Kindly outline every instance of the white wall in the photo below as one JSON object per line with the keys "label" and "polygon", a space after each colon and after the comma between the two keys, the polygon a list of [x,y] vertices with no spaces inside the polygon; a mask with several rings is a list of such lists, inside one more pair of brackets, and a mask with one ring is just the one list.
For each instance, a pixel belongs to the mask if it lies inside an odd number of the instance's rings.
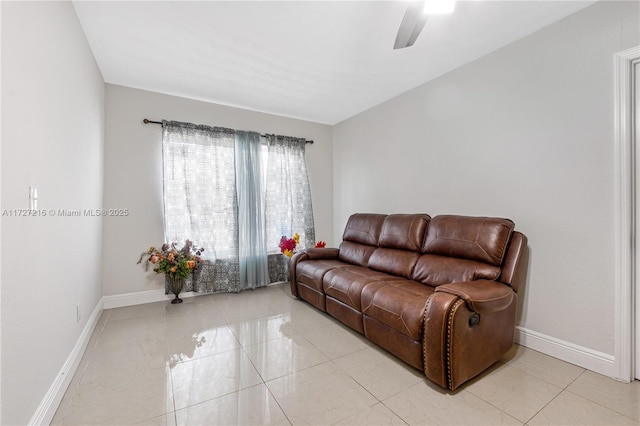
{"label": "white wall", "polygon": [[599,352],[614,354],[614,204],[613,53],[640,44],[640,14],[638,2],[600,2],[517,42],[339,124],[334,127],[334,238],[338,238],[349,214],[356,212],[426,212],[432,215],[445,213],[510,217],[529,238],[531,255],[529,276],[519,322],[525,328]]}
{"label": "white wall", "polygon": [[[39,208],[47,210],[100,208],[102,204],[104,120],[104,83],[70,2],[3,2],[1,19],[2,91],[2,130],[1,201],[3,210],[28,208],[28,186],[37,186],[39,193]],[[72,351],[86,323],[101,298],[101,249],[102,221],[97,217],[14,217],[2,215],[2,359],[2,424],[26,424],[32,417]],[[81,305],[82,320],[76,323],[76,306]]]}
{"label": "white wall", "polygon": [[151,272],[146,272],[136,263],[141,252],[153,245],[160,245],[163,241],[161,146],[162,131],[161,126],[141,123],[144,118],[158,121],[163,119],[285,135],[314,139],[314,144],[306,146],[306,157],[311,187],[317,238],[330,242],[333,231],[332,212],[332,193],[333,189],[331,130],[330,126],[140,90],[106,84],[106,126],[104,208],[130,209],[129,217],[106,217],[104,229],[104,245],[103,294],[106,296],[164,288],[162,279]]}

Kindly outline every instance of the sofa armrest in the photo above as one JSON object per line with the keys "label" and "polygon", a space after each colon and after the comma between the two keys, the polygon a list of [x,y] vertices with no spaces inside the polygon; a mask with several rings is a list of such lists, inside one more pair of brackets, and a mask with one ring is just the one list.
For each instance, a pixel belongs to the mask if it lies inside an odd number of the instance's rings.
{"label": "sofa armrest", "polygon": [[479,314],[492,313],[504,310],[511,305],[514,296],[514,292],[512,288],[499,282],[488,280],[474,280],[476,281],[463,282],[440,285],[436,288],[435,292],[445,292],[459,297],[464,300],[469,310]]}
{"label": "sofa armrest", "polygon": [[294,255],[289,262],[290,284],[291,292],[294,297],[298,297],[298,294],[296,282],[296,276],[297,264],[302,261],[309,260],[332,259],[338,259],[339,252],[339,248],[305,248]]}
{"label": "sofa armrest", "polygon": [[339,254],[339,248],[307,248],[302,250],[299,254],[306,254],[305,258],[300,260],[308,260],[331,259],[337,259]]}
{"label": "sofa armrest", "polygon": [[516,295],[510,287],[499,282],[486,280],[440,285],[426,302],[423,326],[423,352],[424,372],[428,378],[441,386],[454,390],[495,363],[511,348],[514,338],[516,306]]}

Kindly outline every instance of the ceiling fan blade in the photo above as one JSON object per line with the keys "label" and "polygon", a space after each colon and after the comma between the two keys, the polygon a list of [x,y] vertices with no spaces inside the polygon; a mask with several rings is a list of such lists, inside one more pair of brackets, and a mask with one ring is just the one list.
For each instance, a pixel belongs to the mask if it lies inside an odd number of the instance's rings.
{"label": "ceiling fan blade", "polygon": [[424,2],[420,1],[412,1],[409,5],[405,13],[397,34],[393,49],[399,49],[412,46],[417,39],[426,23],[429,16],[423,12]]}

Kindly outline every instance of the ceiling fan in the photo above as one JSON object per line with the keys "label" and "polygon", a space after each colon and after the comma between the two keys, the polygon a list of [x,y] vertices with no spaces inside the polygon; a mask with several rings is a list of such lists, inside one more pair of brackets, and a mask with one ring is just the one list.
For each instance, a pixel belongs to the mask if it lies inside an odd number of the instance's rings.
{"label": "ceiling fan", "polygon": [[429,18],[430,14],[448,13],[452,13],[455,6],[455,0],[424,0],[422,1],[412,1],[408,6],[398,31],[394,45],[394,49],[400,49],[412,46],[417,39]]}

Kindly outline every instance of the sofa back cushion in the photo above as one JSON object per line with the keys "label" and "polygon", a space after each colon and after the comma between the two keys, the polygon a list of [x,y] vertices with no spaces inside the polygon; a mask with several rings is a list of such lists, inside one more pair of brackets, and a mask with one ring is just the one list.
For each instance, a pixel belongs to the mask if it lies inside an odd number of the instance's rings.
{"label": "sofa back cushion", "polygon": [[379,247],[419,252],[423,246],[426,230],[431,216],[424,214],[390,214],[384,220],[379,239]]}
{"label": "sofa back cushion", "polygon": [[365,267],[367,268],[370,257],[377,247],[350,241],[342,241],[339,247],[339,260],[348,263]]}
{"label": "sofa back cushion", "polygon": [[366,214],[358,213],[350,216],[346,225],[343,235],[343,241],[349,241],[377,247],[380,235],[384,221],[387,215],[381,214]]}
{"label": "sofa back cushion", "polygon": [[403,277],[410,278],[416,262],[420,256],[420,250],[424,243],[424,239],[430,216],[423,214],[391,214],[384,219],[379,239],[379,248],[375,250],[369,259],[368,266],[372,269]]}
{"label": "sofa back cushion", "polygon": [[375,270],[388,273],[397,276],[401,276],[410,279],[415,265],[420,256],[418,252],[403,250],[384,248],[377,248],[369,258],[368,267]]}
{"label": "sofa back cushion", "polygon": [[471,281],[480,279],[497,280],[501,272],[501,268],[496,266],[477,261],[430,254],[425,254],[418,259],[413,270],[412,276],[410,278],[421,283],[435,287],[444,284]]}
{"label": "sofa back cushion", "polygon": [[345,262],[361,266],[368,266],[368,262],[371,255],[378,246],[378,242],[382,228],[386,215],[382,214],[366,214],[358,213],[350,216],[347,222],[343,236],[343,240],[340,246],[339,255],[339,259]]}
{"label": "sofa back cushion", "polygon": [[444,215],[431,218],[423,250],[424,254],[430,254],[471,260],[481,262],[498,267],[502,264],[505,252],[514,228],[514,223],[507,219],[495,218]]}

